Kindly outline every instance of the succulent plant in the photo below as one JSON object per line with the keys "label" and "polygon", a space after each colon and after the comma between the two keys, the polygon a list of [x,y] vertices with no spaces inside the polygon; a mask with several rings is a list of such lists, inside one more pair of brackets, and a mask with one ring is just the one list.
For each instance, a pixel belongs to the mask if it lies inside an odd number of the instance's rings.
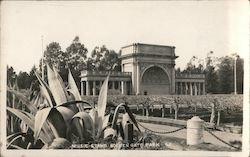
{"label": "succulent plant", "polygon": [[[41,140],[47,147],[43,148],[68,148],[68,144],[75,141],[71,139],[77,139],[78,143],[98,142],[107,138],[116,138],[119,134],[116,125],[119,114],[119,110],[123,107],[128,114],[132,122],[140,132],[140,130],[132,113],[127,105],[123,104],[118,105],[114,113],[105,114],[107,103],[107,97],[109,74],[106,78],[101,88],[96,108],[92,106],[86,101],[82,100],[82,99],[70,70],[69,69],[68,82],[68,86],[67,89],[62,79],[55,68],[47,65],[48,84],[35,72],[37,78],[40,84],[40,101],[37,96],[34,101],[29,101],[21,94],[11,89],[11,92],[21,98],[26,105],[32,112],[25,111],[9,107],[7,107],[7,110],[22,120],[22,125],[25,125],[33,131],[34,135],[34,139],[32,145],[36,145],[37,140]],[[7,144],[11,146],[11,143]]]}

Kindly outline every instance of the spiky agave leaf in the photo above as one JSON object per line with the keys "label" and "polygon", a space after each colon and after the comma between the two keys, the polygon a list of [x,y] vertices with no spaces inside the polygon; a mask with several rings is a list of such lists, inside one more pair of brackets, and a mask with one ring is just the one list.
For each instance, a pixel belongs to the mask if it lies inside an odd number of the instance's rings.
{"label": "spiky agave leaf", "polygon": [[[63,117],[60,113],[56,108],[49,108],[49,107],[38,111],[35,117],[34,137],[34,139],[35,144],[37,140],[40,136],[40,133],[43,127],[46,132],[49,133],[46,131],[50,128],[51,129],[53,133],[53,137],[57,138],[58,137],[66,138],[66,130],[67,132],[66,124]],[[48,127],[49,125],[49,128]]]}
{"label": "spiky agave leaf", "polygon": [[[75,100],[79,101],[77,100],[82,100],[81,96],[78,90],[77,86],[70,70],[69,68],[68,79],[68,87],[69,87],[68,91],[73,94],[73,95],[75,99]],[[84,109],[83,104],[78,104],[80,103],[76,104],[77,107],[80,112],[83,111],[84,111]]]}
{"label": "spiky agave leaf", "polygon": [[19,92],[19,87],[17,81],[17,79],[15,79],[15,84],[14,82],[13,88],[14,90],[18,90]]}
{"label": "spiky agave leaf", "polygon": [[37,112],[35,116],[34,131],[34,140],[36,144],[36,140],[37,141],[43,125],[44,123],[47,119],[52,108],[48,107],[46,108],[45,108],[41,110],[37,111]]}
{"label": "spiky agave leaf", "polygon": [[67,139],[63,138],[58,138],[54,139],[50,146],[49,145],[48,149],[66,149],[70,148],[71,144]]}
{"label": "spiky agave leaf", "polygon": [[26,111],[21,112],[21,110],[16,109],[8,107],[5,109],[8,109],[6,110],[10,112],[19,118],[23,121],[33,130],[34,130],[34,121],[33,121],[28,117],[30,116],[25,115],[27,114],[22,113]]}
{"label": "spiky agave leaf", "polygon": [[28,98],[22,93],[16,90],[15,90],[8,88],[7,87],[7,91],[15,95],[23,104],[27,106],[27,107],[32,113],[36,113],[37,112],[37,108],[31,103],[30,102]]}
{"label": "spiky agave leaf", "polygon": [[75,98],[75,100],[81,100],[81,96],[78,90],[77,86],[70,70],[69,68],[68,81],[68,86],[71,91],[72,95],[73,94]]}
{"label": "spiky agave leaf", "polygon": [[21,134],[15,137],[9,142],[7,144],[6,148],[7,148],[12,145],[12,143],[16,141],[17,139],[22,138],[25,136]]}
{"label": "spiky agave leaf", "polygon": [[106,115],[105,114],[102,125],[102,130],[103,130],[109,126],[110,125],[111,127],[111,122],[109,121],[110,119],[110,114]]}
{"label": "spiky agave leaf", "polygon": [[139,128],[138,124],[132,112],[129,107],[125,104],[124,107],[126,112],[128,113],[129,117],[138,130],[140,132],[141,132]]}
{"label": "spiky agave leaf", "polygon": [[[7,111],[11,112],[13,114],[26,123],[31,129],[31,130],[35,131],[34,130],[35,117],[31,114],[27,112],[21,110],[15,109],[8,107],[7,106]],[[47,136],[50,134],[46,134],[43,130],[43,132],[41,132],[40,138],[44,143],[48,143],[52,141],[53,140],[49,137],[51,136]]]}
{"label": "spiky agave leaf", "polygon": [[36,72],[34,72],[39,81],[40,85],[40,89],[41,93],[48,102],[51,107],[56,106],[56,103],[51,91],[49,87],[45,81],[43,80],[42,79]]}
{"label": "spiky agave leaf", "polygon": [[56,71],[55,69],[53,70],[48,66],[50,65],[47,65],[47,69],[48,81],[49,87],[54,98],[57,106],[62,104],[63,103],[67,102],[67,92],[64,90],[66,90],[63,82],[60,76]]}
{"label": "spiky agave leaf", "polygon": [[112,124],[112,126],[113,130],[116,126],[117,120],[119,115],[119,111],[121,107],[124,107],[126,112],[128,113],[129,117],[138,130],[140,132],[141,132],[138,125],[136,120],[133,114],[127,105],[123,103],[122,103],[118,105],[115,110],[113,119]]}
{"label": "spiky agave leaf", "polygon": [[104,131],[103,135],[104,133],[103,138],[106,139],[109,137],[113,137],[116,136],[116,130],[110,127],[107,127]]}
{"label": "spiky agave leaf", "polygon": [[63,106],[67,107],[72,105],[80,103],[78,104],[85,104],[89,107],[87,108],[94,108],[89,102],[82,100],[72,100],[74,101],[69,101],[62,104],[59,106]]}
{"label": "spiky agave leaf", "polygon": [[21,132],[27,132],[29,127],[27,125],[24,121],[21,121],[20,126]]}
{"label": "spiky agave leaf", "polygon": [[56,108],[52,108],[48,116],[48,121],[51,128],[56,139],[57,138],[66,138],[67,132],[67,126],[65,121],[62,115]]}
{"label": "spiky agave leaf", "polygon": [[98,122],[98,113],[96,108],[92,108],[89,112],[89,114],[92,119],[93,120],[95,133],[94,132],[95,136],[97,134]]}
{"label": "spiky agave leaf", "polygon": [[78,118],[75,118],[71,120],[71,132],[75,134],[75,135],[81,139],[83,139],[84,136],[87,136],[83,134],[86,134],[86,129],[85,131],[81,123]]}
{"label": "spiky agave leaf", "polygon": [[[50,143],[55,137],[52,133],[52,131],[50,127],[49,126],[47,121],[45,121],[45,123],[43,125],[40,135],[40,139],[43,141],[45,141],[45,143]],[[31,121],[35,122],[35,116],[27,112],[20,110],[20,112],[21,112],[27,116],[31,119]],[[34,131],[32,127],[31,129]],[[48,140],[43,140],[46,139]]]}
{"label": "spiky agave leaf", "polygon": [[[52,142],[52,141],[55,137],[52,133],[52,131],[50,127],[49,126],[47,121],[45,121],[45,124],[44,122],[39,138],[40,136],[40,138],[43,142],[48,143]],[[31,121],[34,122],[35,122],[35,116],[32,114],[25,111],[20,110],[20,112],[24,114],[29,117]],[[34,128],[30,128],[33,130],[34,132]],[[22,122],[24,122],[23,120]]]}
{"label": "spiky agave leaf", "polygon": [[98,115],[98,135],[99,137],[102,131],[102,124],[106,108],[107,102],[108,85],[108,83],[110,74],[109,73],[103,84],[101,88],[100,93],[98,97],[97,107]]}
{"label": "spiky agave leaf", "polygon": [[116,135],[116,131],[115,129],[117,128],[112,128],[111,125],[110,119],[111,115],[109,114],[105,116],[104,116],[102,128],[103,134],[103,138],[105,139],[109,137],[115,137]]}
{"label": "spiky agave leaf", "polygon": [[7,143],[8,145],[12,143],[9,143],[15,138],[17,138],[15,137],[22,135],[20,136],[24,136],[27,134],[23,132],[16,132],[18,133],[14,133],[8,136],[7,135],[6,141],[7,139]]}
{"label": "spiky agave leaf", "polygon": [[[93,121],[91,117],[88,113],[84,112],[79,112],[72,117],[73,125],[75,125],[75,126],[77,130],[77,132],[81,138],[86,138],[86,137],[89,133],[94,139],[95,133],[95,129]],[[82,123],[81,121],[82,119]],[[79,120],[76,120],[77,119]],[[85,131],[87,132],[84,132]]]}
{"label": "spiky agave leaf", "polygon": [[38,104],[42,104],[41,103],[44,99],[44,97],[42,97],[40,92],[34,96],[31,101],[31,102],[36,108],[40,105]]}
{"label": "spiky agave leaf", "polygon": [[121,107],[125,107],[123,106],[126,104],[122,103],[118,105],[115,109],[113,118],[112,123],[112,128],[115,129],[117,121]]}
{"label": "spiky agave leaf", "polygon": [[63,106],[60,106],[56,108],[61,114],[66,122],[72,121],[71,120],[72,118],[75,114],[72,110],[68,108]]}

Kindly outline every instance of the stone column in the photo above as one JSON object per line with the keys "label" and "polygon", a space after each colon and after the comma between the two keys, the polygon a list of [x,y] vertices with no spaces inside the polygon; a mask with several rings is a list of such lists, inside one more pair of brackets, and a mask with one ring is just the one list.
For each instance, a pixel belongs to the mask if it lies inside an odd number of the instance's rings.
{"label": "stone column", "polygon": [[194,87],[195,91],[194,95],[197,95],[197,84],[198,83],[194,82]]}
{"label": "stone column", "polygon": [[136,68],[136,73],[137,77],[136,75],[137,81],[136,86],[137,84],[136,89],[136,95],[139,95],[140,93],[140,68],[139,70],[140,66],[139,68],[139,63],[137,63]]}
{"label": "stone column", "polygon": [[115,81],[112,81],[112,89],[115,89]]}
{"label": "stone column", "polygon": [[174,83],[176,84],[175,91],[176,89],[176,94],[180,94],[180,89],[179,82]]}
{"label": "stone column", "polygon": [[118,89],[120,93],[121,91],[121,81],[118,81]]}
{"label": "stone column", "polygon": [[101,90],[102,84],[102,79],[99,83],[100,88]]}
{"label": "stone column", "polygon": [[121,81],[121,94],[124,95],[125,95],[125,81]]}
{"label": "stone column", "polygon": [[203,95],[205,95],[205,82],[203,82]]}
{"label": "stone column", "polygon": [[188,93],[188,85],[186,81],[185,83],[185,95],[189,94]]}
{"label": "stone column", "polygon": [[81,81],[81,96],[85,95],[84,86],[84,81]]}
{"label": "stone column", "polygon": [[178,82],[176,82],[175,85],[175,94],[179,94]]}
{"label": "stone column", "polygon": [[192,81],[191,83],[190,81],[190,95],[194,95],[193,94]]}
{"label": "stone column", "polygon": [[128,82],[124,81],[124,95],[127,95],[127,83]]}
{"label": "stone column", "polygon": [[97,95],[96,94],[96,81],[93,81],[93,96]]}
{"label": "stone column", "polygon": [[198,95],[201,95],[201,86],[200,85],[201,83],[199,81],[198,86]]}
{"label": "stone column", "polygon": [[89,81],[86,81],[86,96],[89,96],[90,94],[89,85]]}
{"label": "stone column", "polygon": [[171,78],[172,85],[172,89],[171,93],[174,94],[175,90],[175,72],[174,65],[171,65],[172,71],[172,78],[171,76],[172,80]]}
{"label": "stone column", "polygon": [[180,82],[180,95],[184,94],[183,93],[183,89],[182,82]]}

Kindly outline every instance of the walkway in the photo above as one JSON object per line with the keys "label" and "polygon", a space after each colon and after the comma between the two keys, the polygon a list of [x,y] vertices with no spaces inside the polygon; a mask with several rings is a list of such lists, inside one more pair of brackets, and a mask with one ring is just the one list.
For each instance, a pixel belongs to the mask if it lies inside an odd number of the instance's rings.
{"label": "walkway", "polygon": [[[226,132],[218,131],[213,131],[214,134],[222,139],[227,142],[238,140],[236,141],[242,141],[242,134],[235,134]],[[178,129],[178,127],[171,126],[165,125],[156,124],[148,123],[143,123],[141,122],[142,125],[152,130],[159,131],[169,131]],[[205,130],[203,136],[205,144],[206,143],[210,143],[216,145],[227,147],[229,147],[229,146],[219,141],[214,137],[206,131]],[[186,129],[184,129],[177,132],[169,134],[158,134],[162,136],[174,137],[179,138],[186,139]],[[140,129],[144,130],[141,126]]]}

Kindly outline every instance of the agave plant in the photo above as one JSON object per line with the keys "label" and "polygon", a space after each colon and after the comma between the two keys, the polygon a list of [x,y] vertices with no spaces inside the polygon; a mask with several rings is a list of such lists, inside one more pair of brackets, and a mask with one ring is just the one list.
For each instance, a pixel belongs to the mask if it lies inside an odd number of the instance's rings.
{"label": "agave plant", "polygon": [[117,124],[119,116],[119,112],[123,106],[129,118],[125,119],[123,123],[125,123],[129,120],[134,124],[140,133],[140,130],[134,117],[128,106],[124,103],[117,106],[115,110],[114,114],[110,113],[105,115],[107,100],[108,85],[109,75],[108,75],[103,84],[99,94],[97,106],[96,108],[92,106],[87,102],[82,100],[79,92],[70,70],[69,69],[68,82],[68,87],[66,88],[62,79],[55,68],[47,65],[47,69],[48,83],[41,79],[39,75],[35,73],[40,85],[40,95],[35,98],[34,101],[29,101],[19,93],[13,90],[12,93],[21,98],[25,102],[27,107],[30,108],[29,112],[23,111],[15,108],[7,107],[7,110],[22,120],[22,125],[27,127],[21,133],[9,136],[7,141],[9,141],[8,146],[10,146],[14,140],[25,135],[22,133],[30,129],[33,134],[33,139],[30,140],[27,149],[32,145],[36,145],[38,141],[42,141],[47,148],[62,148],[69,147],[71,142],[83,143],[92,142],[99,142],[108,138],[116,138],[120,136],[119,132],[122,128],[118,129]]}

